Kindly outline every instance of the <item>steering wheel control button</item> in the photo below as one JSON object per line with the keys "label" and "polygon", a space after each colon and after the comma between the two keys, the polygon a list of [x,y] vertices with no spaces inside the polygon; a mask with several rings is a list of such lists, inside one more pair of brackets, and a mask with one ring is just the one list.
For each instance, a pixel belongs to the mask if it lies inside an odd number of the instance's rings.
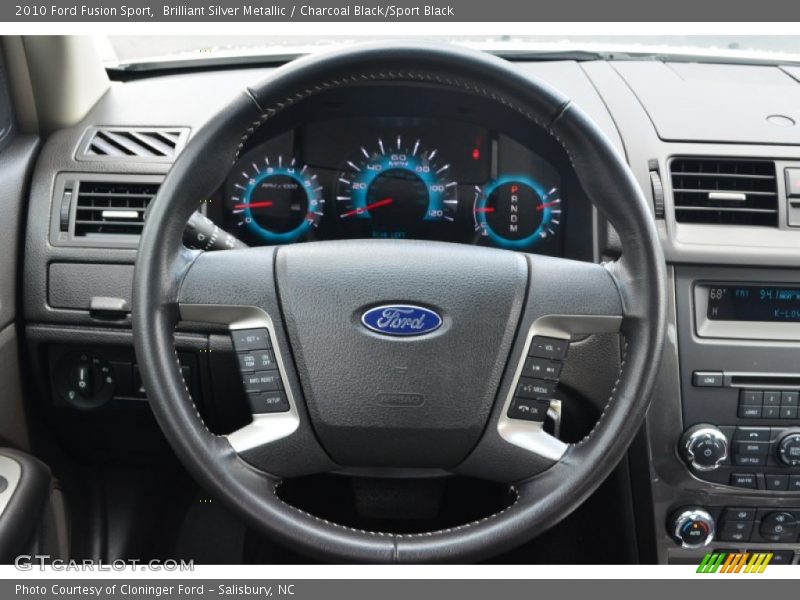
{"label": "steering wheel control button", "polygon": [[[727,438],[716,426],[700,424],[690,428],[682,436],[680,448],[684,458],[691,468],[700,471],[709,471],[714,470],[721,466],[729,457],[729,446]],[[755,455],[756,459],[762,458]],[[748,456],[744,458],[752,458]]]}
{"label": "steering wheel control button", "polygon": [[265,350],[271,348],[271,345],[267,329],[248,329],[246,330],[236,330],[232,331],[231,335],[234,347],[237,352],[244,352],[256,350]]}
{"label": "steering wheel control button", "polygon": [[562,366],[561,362],[546,359],[537,357],[529,357],[525,362],[523,369],[522,376],[531,377],[554,381],[558,380]]}
{"label": "steering wheel control button", "polygon": [[695,549],[705,547],[714,539],[716,528],[714,519],[705,509],[689,507],[678,512],[672,519],[672,536],[679,545],[686,549]]}
{"label": "steering wheel control button", "polygon": [[534,336],[532,340],[528,354],[530,356],[554,360],[560,360],[565,357],[569,344],[567,340],[538,336]]}
{"label": "steering wheel control button", "polygon": [[556,382],[544,380],[528,378],[522,377],[518,383],[515,396],[524,398],[539,399],[549,399],[555,392],[557,386]]}
{"label": "steering wheel control button", "polygon": [[723,387],[723,376],[722,372],[717,372],[695,371],[693,374],[693,385],[697,387]]}
{"label": "steering wheel control button", "polygon": [[285,412],[289,411],[290,407],[285,393],[281,391],[274,391],[276,392],[256,393],[248,394],[248,400],[253,414],[259,414]]}
{"label": "steering wheel control button", "polygon": [[779,443],[777,452],[779,461],[787,466],[794,467],[800,466],[800,433],[792,433],[782,438]]}
{"label": "steering wheel control button", "polygon": [[550,404],[550,400],[522,398],[516,397],[512,402],[508,411],[508,417],[510,418],[541,422],[545,421]]}
{"label": "steering wheel control button", "polygon": [[270,350],[260,350],[252,352],[239,353],[238,358],[241,372],[268,370],[277,369],[277,365],[275,360],[274,353]]}
{"label": "steering wheel control button", "polygon": [[758,479],[756,473],[751,473],[737,474],[735,473],[731,475],[730,485],[741,488],[750,489],[758,489]]}
{"label": "steering wheel control button", "polygon": [[260,371],[243,375],[243,381],[246,393],[276,391],[284,389],[278,370],[272,371]]}

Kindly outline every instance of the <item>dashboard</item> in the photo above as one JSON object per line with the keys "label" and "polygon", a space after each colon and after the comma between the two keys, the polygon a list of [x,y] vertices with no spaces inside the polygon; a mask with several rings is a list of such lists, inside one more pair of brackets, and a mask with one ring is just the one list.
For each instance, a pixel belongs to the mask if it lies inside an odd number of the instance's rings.
{"label": "dashboard", "polygon": [[[453,117],[438,111],[416,109],[378,114],[333,114],[328,118],[317,118],[318,109],[312,106],[280,128],[258,132],[236,159],[219,194],[222,198],[222,214],[214,215],[226,230],[251,246],[285,244],[316,240],[371,238],[436,240],[555,255],[564,255],[564,231],[568,213],[565,167],[557,151],[542,139],[521,140],[509,134],[510,125],[494,125],[471,106],[472,117]],[[451,100],[435,97],[433,105],[440,108]],[[385,97],[378,105],[390,102]]]}

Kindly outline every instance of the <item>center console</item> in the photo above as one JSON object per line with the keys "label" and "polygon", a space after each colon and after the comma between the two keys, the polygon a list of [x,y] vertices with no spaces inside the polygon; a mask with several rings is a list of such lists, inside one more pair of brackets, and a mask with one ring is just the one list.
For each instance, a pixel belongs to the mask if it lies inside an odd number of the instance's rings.
{"label": "center console", "polygon": [[772,552],[776,563],[794,564],[800,551],[800,418],[798,412],[800,377],[800,275],[793,270],[679,265],[673,268],[676,346],[665,364],[675,359],[679,379],[680,401],[657,400],[649,418],[656,513],[660,562],[696,563],[710,550]]}

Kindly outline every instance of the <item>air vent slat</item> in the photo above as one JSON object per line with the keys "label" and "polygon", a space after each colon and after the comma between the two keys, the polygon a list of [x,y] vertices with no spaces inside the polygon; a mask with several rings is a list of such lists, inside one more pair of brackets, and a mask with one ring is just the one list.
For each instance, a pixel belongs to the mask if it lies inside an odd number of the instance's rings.
{"label": "air vent slat", "polygon": [[76,210],[74,224],[74,237],[88,237],[100,235],[140,235],[144,222],[145,211],[158,190],[158,184],[133,182],[81,181],[78,185]]}
{"label": "air vent slat", "polygon": [[188,136],[188,128],[178,127],[95,127],[87,132],[77,156],[78,160],[134,160],[156,162],[172,162],[181,150]]}
{"label": "air vent slat", "polygon": [[778,201],[776,171],[774,162],[766,160],[734,159],[702,157],[698,158],[674,158],[670,165],[675,217],[677,222],[726,225],[745,225],[774,227],[778,226]]}

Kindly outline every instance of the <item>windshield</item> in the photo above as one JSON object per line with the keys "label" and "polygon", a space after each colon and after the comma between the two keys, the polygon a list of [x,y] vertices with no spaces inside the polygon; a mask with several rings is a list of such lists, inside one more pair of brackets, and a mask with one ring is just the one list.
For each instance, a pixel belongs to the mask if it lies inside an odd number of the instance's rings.
{"label": "windshield", "polygon": [[[664,36],[488,36],[430,37],[414,36],[414,39],[424,39],[457,43],[500,53],[519,54],[587,52],[606,55],[612,53],[678,56],[689,55],[696,59],[706,56],[795,62],[800,60],[800,36]],[[350,37],[258,36],[105,36],[97,39],[103,57],[108,67],[121,67],[168,62],[173,64],[188,61],[224,59],[228,62],[258,58],[288,58],[328,46],[382,39],[378,36]]]}

